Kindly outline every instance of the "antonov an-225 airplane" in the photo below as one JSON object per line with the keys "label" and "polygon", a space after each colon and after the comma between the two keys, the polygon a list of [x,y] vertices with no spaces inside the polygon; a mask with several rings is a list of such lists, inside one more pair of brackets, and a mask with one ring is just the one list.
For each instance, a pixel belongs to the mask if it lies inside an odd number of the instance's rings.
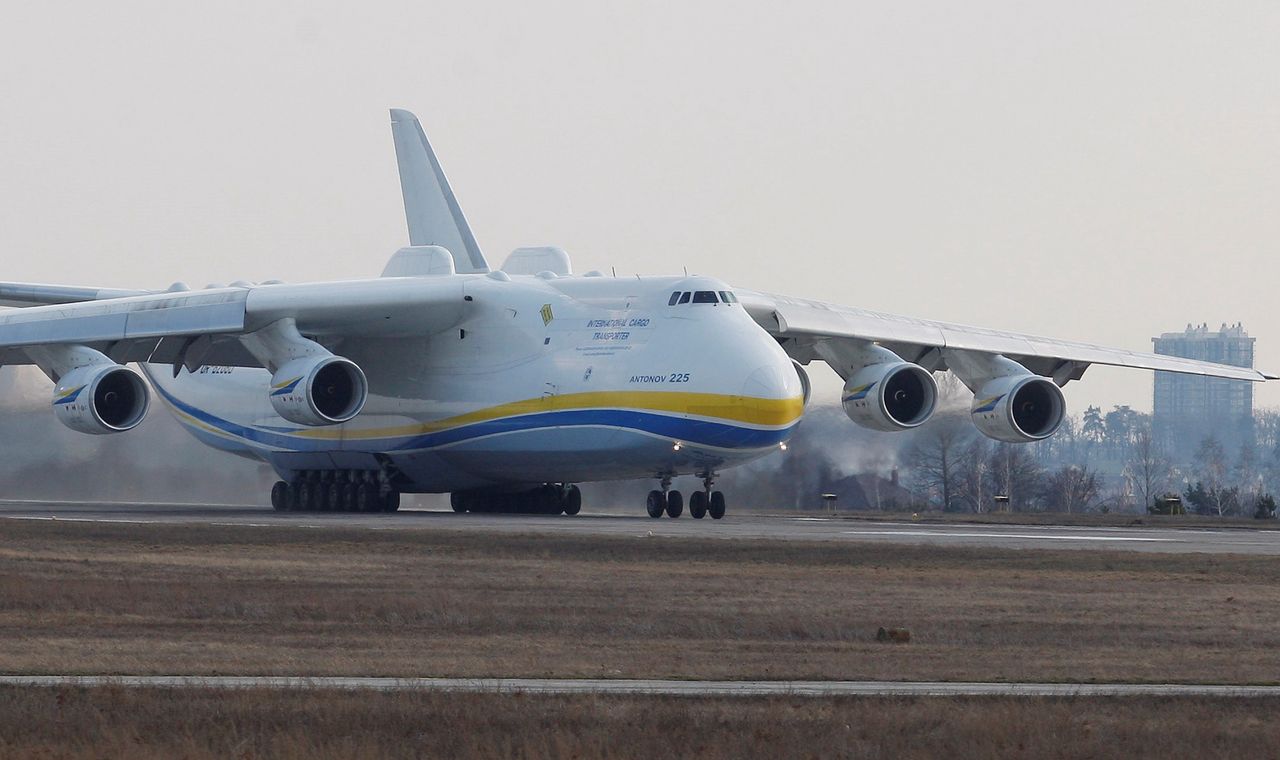
{"label": "antonov an-225 airplane", "polygon": [[552,247],[516,249],[499,270],[490,269],[416,117],[393,109],[392,126],[411,245],[396,252],[378,279],[297,284],[240,282],[194,291],[179,283],[164,291],[133,291],[0,282],[0,305],[28,307],[0,311],[0,364],[36,364],[55,384],[52,407],[59,421],[84,434],[120,433],[136,427],[148,412],[152,389],[190,433],[210,446],[268,462],[280,476],[270,499],[276,510],[396,510],[402,493],[450,493],[457,511],[526,511],[577,514],[583,501],[576,482],[656,478],[646,504],[650,516],[680,516],[685,500],[670,484],[677,475],[695,474],[703,483],[687,500],[692,517],[724,517],[727,498],[713,487],[717,472],[784,448],[809,403],[810,385],[803,365],[822,359],[845,380],[841,401],[851,421],[882,432],[910,429],[926,423],[936,408],[935,371],[950,370],[974,393],[971,418],[985,435],[1004,442],[1034,442],[1054,434],[1065,416],[1062,387],[1096,363],[1255,381],[1275,378],[1249,369],[917,319],[740,289],[708,276],[606,277],[597,272],[574,276],[566,252]]}

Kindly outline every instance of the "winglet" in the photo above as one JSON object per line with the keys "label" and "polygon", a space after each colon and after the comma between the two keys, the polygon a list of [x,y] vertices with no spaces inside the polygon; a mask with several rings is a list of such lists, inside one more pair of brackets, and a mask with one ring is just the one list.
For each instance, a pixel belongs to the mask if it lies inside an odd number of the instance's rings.
{"label": "winglet", "polygon": [[413,246],[437,245],[446,248],[453,256],[456,273],[489,272],[489,267],[458,204],[457,200],[417,118],[408,110],[390,109],[392,128],[410,240]]}

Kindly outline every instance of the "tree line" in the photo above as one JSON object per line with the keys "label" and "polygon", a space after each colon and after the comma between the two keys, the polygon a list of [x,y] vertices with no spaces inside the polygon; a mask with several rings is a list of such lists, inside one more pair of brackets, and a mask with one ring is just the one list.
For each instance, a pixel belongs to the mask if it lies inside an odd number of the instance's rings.
{"label": "tree line", "polygon": [[1082,512],[1153,512],[1186,511],[1209,515],[1275,517],[1275,506],[1270,494],[1280,488],[1280,412],[1265,410],[1255,415],[1251,425],[1216,428],[1205,425],[1191,446],[1186,439],[1170,442],[1154,424],[1150,415],[1120,405],[1107,412],[1091,406],[1079,417],[1069,417],[1055,437],[1033,444],[1007,444],[990,441],[973,429],[962,411],[944,412],[914,435],[902,451],[901,461],[923,504],[949,511],[984,512],[992,510]]}

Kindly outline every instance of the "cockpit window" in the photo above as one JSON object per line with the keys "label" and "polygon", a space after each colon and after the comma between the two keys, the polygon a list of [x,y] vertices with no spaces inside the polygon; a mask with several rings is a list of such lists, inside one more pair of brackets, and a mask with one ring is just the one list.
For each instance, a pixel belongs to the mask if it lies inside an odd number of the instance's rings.
{"label": "cockpit window", "polygon": [[695,291],[693,297],[693,303],[718,303],[718,299],[714,291]]}
{"label": "cockpit window", "polygon": [[680,291],[676,291],[671,294],[668,305],[672,306],[676,305],[680,297],[681,293]]}
{"label": "cockpit window", "polygon": [[725,291],[718,291],[722,302],[727,303],[736,303],[737,301],[736,295],[731,292]]}
{"label": "cockpit window", "polygon": [[687,291],[682,293],[679,300],[679,304],[685,304],[690,303],[691,293]]}

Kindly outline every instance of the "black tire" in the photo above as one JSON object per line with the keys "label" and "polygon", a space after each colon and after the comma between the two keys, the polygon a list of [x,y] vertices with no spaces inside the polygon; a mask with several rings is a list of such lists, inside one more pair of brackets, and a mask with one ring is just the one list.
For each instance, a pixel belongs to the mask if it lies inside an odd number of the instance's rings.
{"label": "black tire", "polygon": [[696,519],[703,519],[707,512],[708,499],[705,491],[694,491],[689,498],[689,507],[690,515]]}
{"label": "black tire", "polygon": [[314,507],[313,499],[314,489],[313,485],[308,482],[304,481],[297,484],[296,510],[301,511],[312,511]]}
{"label": "black tire", "polygon": [[468,500],[464,494],[460,492],[454,492],[450,494],[450,502],[452,510],[456,513],[465,513],[467,510],[467,505],[466,503]]}
{"label": "black tire", "polygon": [[341,497],[340,502],[341,506],[341,510],[349,512],[356,511],[358,505],[357,498],[357,487],[355,483],[349,482],[341,484]]}
{"label": "black tire", "polygon": [[667,493],[666,514],[671,518],[679,518],[683,512],[683,498],[681,493],[675,489]]}
{"label": "black tire", "polygon": [[301,511],[300,503],[299,483],[295,482],[289,484],[286,496],[286,511]]}
{"label": "black tire", "polygon": [[358,512],[371,512],[375,510],[378,495],[374,486],[367,482],[362,482],[356,486],[356,507]]}
{"label": "black tire", "polygon": [[275,511],[285,511],[288,507],[288,495],[289,487],[287,483],[283,481],[277,481],[273,486],[271,492],[271,505]]}
{"label": "black tire", "polygon": [[342,499],[342,486],[340,482],[335,481],[330,483],[325,487],[324,494],[324,508],[328,511],[334,512],[341,511],[343,506]]}
{"label": "black tire", "polygon": [[400,504],[400,492],[395,490],[391,490],[382,497],[382,511],[388,513],[393,513],[399,510]]}
{"label": "black tire", "polygon": [[717,520],[722,519],[725,515],[727,507],[725,496],[722,491],[713,491],[710,497],[709,508],[709,512],[712,518]]}
{"label": "black tire", "polygon": [[653,490],[648,493],[646,507],[648,514],[651,518],[660,518],[664,514],[666,506],[664,496],[662,492],[658,490]]}
{"label": "black tire", "polygon": [[566,490],[564,494],[563,505],[563,511],[565,515],[572,516],[579,514],[582,506],[582,497],[580,489],[575,485],[571,485]]}

